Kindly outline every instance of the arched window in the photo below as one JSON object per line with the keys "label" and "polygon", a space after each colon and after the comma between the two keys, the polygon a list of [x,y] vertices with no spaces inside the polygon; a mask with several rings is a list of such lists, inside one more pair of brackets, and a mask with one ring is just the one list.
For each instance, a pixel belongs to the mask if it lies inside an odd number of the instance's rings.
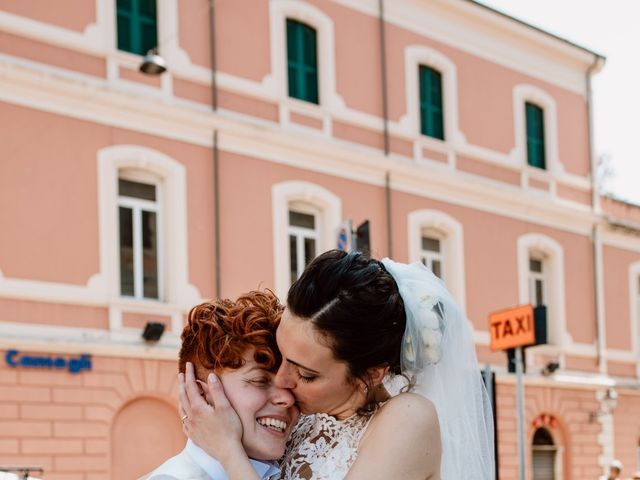
{"label": "arched window", "polygon": [[558,128],[556,103],[553,97],[543,90],[533,85],[523,84],[514,87],[513,93],[515,148],[513,153],[523,165],[533,167],[538,171],[547,171],[553,173],[561,173],[563,168],[560,162],[558,150]]}
{"label": "arched window", "polygon": [[117,145],[104,148],[98,152],[98,203],[100,246],[100,274],[96,282],[103,290],[103,296],[109,300],[110,329],[122,329],[122,310],[170,314],[172,318],[172,329],[178,333],[182,328],[183,312],[202,299],[197,289],[189,283],[186,211],[186,169],[181,163],[158,151],[135,145]]}
{"label": "arched window", "polygon": [[556,241],[546,235],[531,233],[519,237],[517,246],[519,286],[519,304],[526,304],[530,303],[534,306],[546,305],[547,325],[547,343],[561,348],[567,336],[566,327],[564,285],[564,258],[562,246]]}
{"label": "arched window", "polygon": [[309,103],[322,105],[329,108],[345,105],[336,92],[334,30],[333,20],[320,9],[308,3],[294,0],[281,0],[269,3],[271,31],[271,44],[272,84],[281,98],[288,97],[302,100]]}
{"label": "arched window", "polygon": [[532,445],[532,480],[556,480],[556,458],[558,450],[549,431],[545,428],[538,428],[534,435]]}
{"label": "arched window", "polygon": [[342,216],[340,198],[330,191],[316,184],[302,181],[289,181],[273,185],[272,192],[275,290],[277,295],[284,298],[290,285],[301,273],[308,262],[319,254],[337,246],[337,235]]}
{"label": "arched window", "polygon": [[463,229],[462,224],[453,217],[441,211],[426,209],[411,212],[408,216],[409,254],[409,262],[420,261],[432,270],[435,274],[446,282],[447,286],[459,304],[464,310],[466,303],[464,267],[464,252]]}
{"label": "arched window", "polygon": [[411,45],[405,48],[405,80],[406,114],[399,121],[400,126],[412,135],[422,134],[421,141],[428,141],[432,138],[443,140],[449,143],[459,143],[464,141],[464,136],[459,129],[458,120],[458,113],[457,72],[455,63],[439,51],[430,48],[422,45]]}

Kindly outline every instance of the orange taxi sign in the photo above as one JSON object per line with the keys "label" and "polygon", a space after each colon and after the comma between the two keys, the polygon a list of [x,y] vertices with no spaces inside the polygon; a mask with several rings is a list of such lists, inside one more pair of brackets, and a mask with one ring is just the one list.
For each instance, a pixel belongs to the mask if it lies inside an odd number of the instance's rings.
{"label": "orange taxi sign", "polygon": [[492,351],[503,350],[520,346],[530,345],[535,343],[535,325],[532,305],[524,305],[496,312],[490,314],[489,319],[490,343],[490,347]]}

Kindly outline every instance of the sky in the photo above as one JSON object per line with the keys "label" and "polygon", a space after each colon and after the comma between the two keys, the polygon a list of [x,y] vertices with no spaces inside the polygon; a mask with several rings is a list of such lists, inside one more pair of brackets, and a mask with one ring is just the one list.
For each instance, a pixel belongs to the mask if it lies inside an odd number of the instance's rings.
{"label": "sky", "polygon": [[604,162],[601,172],[606,172],[603,183],[603,191],[625,201],[640,205],[640,122],[638,118],[640,111],[640,57],[638,50],[640,43],[640,29],[637,24],[640,17],[640,0],[478,0],[479,2],[601,54],[607,58],[604,68],[593,78],[594,147],[597,158]]}

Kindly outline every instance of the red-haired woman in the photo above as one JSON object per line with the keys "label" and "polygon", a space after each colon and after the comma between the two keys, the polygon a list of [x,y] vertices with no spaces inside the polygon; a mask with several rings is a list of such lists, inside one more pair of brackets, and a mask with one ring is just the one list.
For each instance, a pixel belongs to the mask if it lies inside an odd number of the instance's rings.
{"label": "red-haired woman", "polygon": [[[210,373],[215,373],[224,387],[228,400],[238,416],[243,430],[241,445],[258,478],[267,478],[278,471],[270,461],[282,457],[289,434],[298,417],[298,411],[294,406],[294,398],[289,390],[274,386],[273,378],[281,362],[275,339],[275,332],[280,320],[283,309],[276,296],[269,291],[253,291],[239,297],[236,301],[220,300],[195,306],[189,313],[188,321],[181,335],[182,344],[179,356],[179,370],[184,373],[186,369],[200,382],[205,383]],[[147,480],[176,479],[214,479],[227,478],[222,465],[189,440],[184,450],[176,456],[168,460],[149,475]]]}

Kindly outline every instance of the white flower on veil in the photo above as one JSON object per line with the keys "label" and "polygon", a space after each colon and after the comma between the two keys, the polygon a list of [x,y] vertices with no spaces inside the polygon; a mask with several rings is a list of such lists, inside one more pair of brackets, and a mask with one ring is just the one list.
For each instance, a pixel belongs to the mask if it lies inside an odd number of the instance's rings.
{"label": "white flower on veil", "polygon": [[404,338],[403,353],[405,361],[413,365],[418,359],[419,354],[427,364],[434,364],[438,362],[441,356],[441,346],[444,326],[440,315],[438,311],[440,304],[439,299],[435,296],[425,293],[421,285],[413,285],[409,288],[413,297],[417,299],[416,308],[414,311],[414,317],[415,323],[414,328],[408,328]]}

